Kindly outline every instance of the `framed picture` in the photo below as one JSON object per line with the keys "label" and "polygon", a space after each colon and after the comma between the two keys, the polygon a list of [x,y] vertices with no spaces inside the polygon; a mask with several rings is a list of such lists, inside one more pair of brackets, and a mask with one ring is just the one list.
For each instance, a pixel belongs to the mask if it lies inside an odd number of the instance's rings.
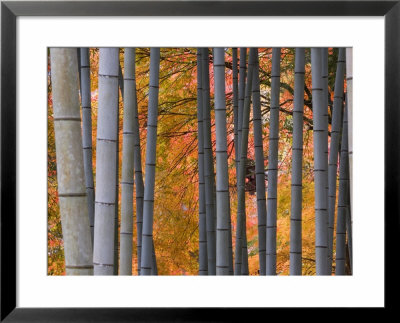
{"label": "framed picture", "polygon": [[[397,281],[394,263],[399,229],[398,183],[400,179],[399,115],[400,53],[400,5],[398,1],[167,1],[2,1],[1,6],[1,293],[1,321],[14,322],[34,320],[58,322],[111,321],[234,321],[238,308],[254,311],[274,307],[384,307],[390,310],[395,305],[389,293]],[[99,47],[104,46],[127,47],[242,47],[307,47],[330,46],[354,48],[355,90],[355,101],[367,111],[364,115],[358,110],[355,136],[360,148],[355,179],[357,223],[363,223],[355,232],[355,249],[360,251],[353,277],[299,277],[229,277],[209,277],[205,280],[186,277],[143,277],[128,281],[123,277],[104,279],[100,277],[50,277],[43,270],[47,265],[47,256],[41,257],[47,243],[47,202],[42,201],[47,169],[39,155],[46,156],[47,116],[45,87],[47,75],[40,69],[47,66],[47,47]],[[235,293],[247,296],[245,301],[234,297]],[[131,294],[136,287],[138,294]],[[369,290],[363,290],[368,282]]]}

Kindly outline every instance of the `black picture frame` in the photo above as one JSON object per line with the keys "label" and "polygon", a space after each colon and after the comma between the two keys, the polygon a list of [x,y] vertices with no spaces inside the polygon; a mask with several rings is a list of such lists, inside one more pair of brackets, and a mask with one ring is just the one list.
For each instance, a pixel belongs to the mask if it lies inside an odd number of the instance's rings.
{"label": "black picture frame", "polygon": [[[397,287],[399,274],[394,263],[398,254],[396,240],[399,236],[399,209],[400,149],[400,110],[400,1],[278,1],[274,0],[244,1],[98,1],[65,2],[53,1],[1,1],[1,240],[1,249],[0,322],[82,322],[91,321],[108,322],[149,321],[161,322],[170,321],[234,321],[238,319],[238,311],[244,309],[218,308],[211,309],[179,308],[56,308],[20,308],[16,307],[16,168],[16,42],[16,17],[21,16],[385,16],[385,189],[385,310],[394,309],[396,302],[391,290]],[[255,318],[262,309],[251,309],[251,316]]]}

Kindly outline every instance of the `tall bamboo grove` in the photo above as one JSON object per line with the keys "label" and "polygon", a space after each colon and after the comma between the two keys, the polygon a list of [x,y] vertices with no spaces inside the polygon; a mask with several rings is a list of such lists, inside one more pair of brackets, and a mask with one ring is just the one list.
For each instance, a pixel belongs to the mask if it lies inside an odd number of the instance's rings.
{"label": "tall bamboo grove", "polygon": [[[76,49],[56,48],[50,50],[51,80],[49,104],[53,104],[56,160],[50,150],[49,177],[53,183],[55,159],[57,164],[58,193],[67,275],[129,275],[136,263],[139,275],[155,275],[170,265],[178,269],[186,262],[191,263],[190,272],[198,270],[198,275],[248,275],[250,267],[253,275],[259,260],[259,275],[277,275],[286,265],[276,261],[287,255],[290,275],[303,275],[315,266],[317,275],[345,275],[352,273],[352,217],[351,202],[352,166],[352,48],[311,48],[311,65],[305,48],[283,50],[275,48],[264,50],[241,48],[238,63],[238,48],[211,48],[199,48],[195,56],[191,50],[164,52],[160,61],[160,48],[150,48],[150,67],[146,65],[149,49],[141,49],[125,48],[123,70],[120,65],[120,48],[102,48],[91,56],[87,48]],[[181,156],[165,150],[181,140],[165,141],[164,135],[171,139],[171,121],[181,118],[186,121],[184,143],[191,135],[198,146],[189,146],[185,157],[198,164],[190,169],[193,180],[198,169],[198,190],[182,190],[182,194],[191,194],[193,202],[175,221],[189,221],[182,238],[191,233],[188,243],[190,252],[164,262],[167,241],[161,232],[158,249],[161,258],[156,259],[153,235],[156,161],[164,175],[169,161]],[[148,100],[146,151],[145,170],[142,175],[138,106]],[[97,56],[99,60],[98,81],[98,108],[92,111],[92,91],[89,64],[97,65]],[[121,182],[118,183],[119,87],[123,101],[123,109]],[[237,188],[236,242],[233,262],[232,241],[231,206],[235,207],[236,201],[230,201],[230,196]],[[277,226],[288,219],[286,213],[290,214],[290,245],[284,244],[288,232],[280,233]],[[169,191],[161,191],[157,196],[172,198],[164,206],[172,208],[176,197]],[[175,59],[184,53],[187,65],[175,70]],[[53,226],[57,213],[49,199],[49,223]],[[186,218],[186,214],[196,209],[198,195],[198,218]],[[163,122],[165,114],[171,119],[165,124],[158,125],[159,111]],[[189,164],[184,164],[181,173],[175,173],[181,181]],[[156,148],[159,143],[164,160],[156,157]],[[121,189],[121,218],[118,213],[119,185]],[[288,188],[290,180],[291,196],[278,196]],[[97,128],[96,145],[92,146],[92,132]],[[159,99],[160,83],[171,87],[162,91]],[[95,153],[96,166],[92,167],[92,148]],[[177,73],[184,73],[178,82],[173,82]],[[305,203],[311,200],[314,193],[314,204],[311,208]],[[315,216],[315,224],[310,224],[304,221]],[[182,109],[176,119],[173,107]],[[82,107],[79,112],[79,79]],[[315,245],[311,253],[307,250],[310,243]],[[149,87],[142,85],[149,75]],[[136,231],[133,225],[136,206]],[[48,194],[54,194],[52,183]],[[192,157],[196,148],[198,159]],[[163,127],[157,136],[157,126]],[[268,147],[268,152],[263,152],[264,144]],[[267,174],[264,165],[268,157]],[[284,184],[278,189],[278,179]],[[181,202],[189,196],[181,195]],[[188,86],[181,92],[180,85]],[[166,65],[171,70],[164,73]]]}

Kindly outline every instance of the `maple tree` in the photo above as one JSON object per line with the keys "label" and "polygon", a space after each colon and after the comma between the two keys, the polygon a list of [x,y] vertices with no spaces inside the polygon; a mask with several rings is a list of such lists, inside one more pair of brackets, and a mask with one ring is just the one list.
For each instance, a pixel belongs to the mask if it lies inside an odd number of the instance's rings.
{"label": "maple tree", "polygon": [[[155,172],[153,239],[159,275],[197,275],[199,270],[199,191],[197,85],[197,48],[161,48],[160,55],[158,119]],[[293,110],[295,49],[282,47],[280,54],[279,125],[277,188],[276,271],[277,275],[288,275],[290,260],[290,225],[293,124]],[[305,49],[303,137],[302,196],[302,275],[312,275],[316,274],[315,253],[314,167],[312,83],[311,49]],[[49,63],[48,78],[48,275],[65,275],[62,231],[58,204],[56,158],[53,119],[52,88]],[[259,275],[258,223],[255,166],[256,152],[254,146],[253,113],[250,108],[250,122],[245,176],[245,213],[249,275]],[[237,188],[234,109],[233,52],[229,47],[225,52],[225,83],[228,179],[233,249],[236,241]],[[150,48],[136,48],[136,89],[142,169],[145,170],[149,90]],[[271,96],[271,48],[258,48],[262,140],[264,156],[264,170],[268,170]],[[93,172],[96,175],[96,142],[98,109],[99,49],[89,48],[92,121]],[[331,128],[338,49],[328,48],[328,133]],[[213,152],[213,165],[216,166],[216,134],[214,104],[214,83],[213,54],[211,50],[204,50],[209,59],[211,148]],[[119,174],[122,174],[123,123],[124,101],[119,99]],[[137,231],[135,225],[133,239],[132,273],[138,273],[137,244]],[[122,74],[125,75],[124,49],[120,49],[120,63]],[[332,249],[335,254],[337,240],[333,239]],[[117,201],[121,204],[121,188]],[[136,204],[136,189],[132,200]],[[335,257],[333,257],[333,273],[335,269]],[[133,224],[137,221],[135,211]],[[269,185],[267,176],[264,185]]]}

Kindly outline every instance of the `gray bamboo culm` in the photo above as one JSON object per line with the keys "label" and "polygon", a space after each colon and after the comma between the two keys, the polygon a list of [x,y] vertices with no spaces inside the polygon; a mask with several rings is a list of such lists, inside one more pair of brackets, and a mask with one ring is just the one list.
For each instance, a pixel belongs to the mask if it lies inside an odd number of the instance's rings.
{"label": "gray bamboo culm", "polygon": [[[249,275],[248,255],[247,236],[247,225],[246,221],[247,219],[246,214],[246,210],[244,211],[244,215],[242,218],[243,223],[242,226],[243,230],[242,231],[242,260],[241,271],[241,275]],[[246,176],[245,174],[244,177]]]}
{"label": "gray bamboo culm", "polygon": [[116,195],[115,214],[114,221],[115,219],[114,232],[114,275],[118,275],[119,269],[119,220],[119,185],[120,181],[119,177],[120,159],[119,157],[120,153],[120,139],[119,141],[120,133],[120,126],[119,122],[120,118],[120,111],[119,107],[120,99],[124,100],[124,76],[123,76],[121,64],[119,64],[118,79],[118,83],[120,91],[118,97],[118,106],[117,129],[117,144],[116,167]]}
{"label": "gray bamboo culm", "polygon": [[[118,90],[118,100],[117,104],[118,108],[117,115],[117,123],[116,127],[117,135],[116,144],[117,148],[116,159],[116,188],[115,192],[116,196],[115,199],[116,203],[115,204],[114,227],[114,266],[113,275],[118,275],[119,269],[119,181],[120,183],[119,176],[119,164],[120,166],[119,155],[120,151],[119,146],[119,135],[120,127],[119,123],[120,115],[119,103],[120,97],[120,93]],[[120,64],[119,66],[119,79],[122,74]]]}
{"label": "gray bamboo culm", "polygon": [[198,130],[198,158],[199,180],[199,275],[208,275],[207,241],[206,222],[205,188],[204,175],[204,143],[203,111],[203,98],[202,75],[202,51],[199,47],[197,50],[197,108]]}
{"label": "gray bamboo culm", "polygon": [[239,74],[238,97],[238,141],[239,155],[238,157],[240,161],[240,152],[242,133],[242,128],[243,112],[245,92],[246,78],[246,64],[247,52],[247,48],[240,48]]}
{"label": "gray bamboo culm", "polygon": [[[232,99],[233,103],[234,127],[234,138],[235,160],[235,164],[236,178],[237,180],[239,165],[239,152],[238,133],[239,122],[238,117],[238,61],[237,52],[238,52],[237,48],[232,48],[232,90],[233,94]],[[230,238],[229,243],[230,243],[229,266],[230,266],[229,270],[229,274],[232,275],[234,274],[233,262],[232,241],[232,230],[231,217],[230,219],[230,232],[229,230]]]}
{"label": "gray bamboo culm", "polygon": [[120,243],[119,234],[120,230],[119,225],[120,227],[119,218],[119,201],[120,177],[119,173],[120,163],[120,121],[119,123],[120,117],[120,98],[123,104],[124,98],[124,76],[123,76],[121,64],[119,62],[118,81],[120,91],[118,93],[118,106],[117,129],[117,144],[116,167],[116,202],[115,209],[116,209],[115,213],[114,240],[114,275],[118,275],[119,271],[119,255],[120,249],[119,251]]}
{"label": "gray bamboo culm", "polygon": [[217,210],[216,255],[216,275],[229,275],[229,233],[230,227],[229,223],[230,213],[230,205],[228,173],[227,144],[227,126],[226,122],[227,118],[225,96],[225,53],[224,48],[214,48],[214,81],[215,105],[216,143],[216,188]]}
{"label": "gray bamboo culm", "polygon": [[82,105],[82,128],[83,152],[85,175],[85,182],[87,195],[88,211],[89,221],[91,233],[91,239],[93,245],[94,231],[94,190],[92,148],[92,120],[91,97],[90,68],[89,48],[80,48],[80,61],[81,59],[80,70],[81,99]]}
{"label": "gray bamboo culm", "polygon": [[154,261],[153,260],[153,224],[154,202],[155,175],[156,155],[157,131],[158,107],[159,81],[160,55],[160,48],[150,48],[150,70],[149,93],[148,111],[147,132],[146,152],[145,183],[144,194],[143,217],[142,240],[141,267],[140,275],[151,275]]}
{"label": "gray bamboo culm", "polygon": [[255,56],[255,69],[253,79],[252,97],[253,107],[253,124],[254,138],[255,160],[256,184],[257,209],[258,219],[258,239],[259,261],[259,275],[266,275],[266,199],[265,176],[262,130],[261,105],[260,100],[260,90],[259,67],[258,55]]}
{"label": "gray bamboo culm", "polygon": [[332,117],[331,136],[328,170],[328,184],[329,188],[328,197],[328,217],[329,215],[328,224],[328,262],[328,270],[332,272],[333,250],[333,236],[335,220],[336,197],[337,181],[337,167],[340,138],[340,133],[342,121],[342,115],[344,83],[345,59],[345,48],[339,48],[336,72],[334,94]]}
{"label": "gray bamboo culm", "polygon": [[231,215],[231,211],[230,209],[229,218],[229,232],[228,230],[229,237],[229,242],[228,240],[229,246],[228,245],[229,251],[229,256],[228,254],[229,260],[229,275],[234,275],[233,260],[233,253],[232,236],[232,228]]}
{"label": "gray bamboo culm", "polygon": [[[134,91],[132,94],[134,97],[134,107],[133,111],[134,115],[133,133],[134,155],[134,170],[135,178],[136,200],[136,215],[137,237],[137,263],[138,261],[137,269],[138,275],[140,275],[141,263],[142,230],[143,220],[143,209],[144,187],[142,172],[142,161],[141,156],[140,135],[139,129],[138,110],[137,104],[136,85],[136,80],[134,83],[133,81]],[[155,257],[154,242],[152,244],[153,249],[152,254],[153,263],[152,270],[152,274],[157,273],[157,265]],[[135,78],[135,65],[133,65],[133,74]]]}
{"label": "gray bamboo culm", "polygon": [[64,248],[66,275],[93,275],[92,247],[85,182],[84,160],[82,146],[81,123],[78,84],[78,64],[76,48],[50,48],[53,108],[55,139],[57,163],[57,171],[58,191]]}
{"label": "gray bamboo culm", "polygon": [[347,88],[346,86],[347,100],[346,100],[348,115],[348,137],[349,159],[349,168],[350,178],[349,176],[350,184],[350,200],[351,214],[353,214],[352,211],[353,202],[352,204],[353,194],[353,169],[352,165],[353,155],[353,89],[353,48],[346,48],[346,81]]}
{"label": "gray bamboo culm", "polygon": [[[135,58],[132,67],[132,75],[135,80],[132,82],[133,90],[131,94],[133,97],[133,138],[134,154],[133,152],[134,160],[134,174],[135,180],[136,214],[137,242],[137,269],[138,275],[140,275],[141,263],[142,230],[143,218],[143,208],[144,186],[142,172],[142,160],[141,156],[140,135],[139,128],[138,111],[136,90],[136,77]],[[134,54],[133,54],[136,58],[136,50],[137,49],[133,48]]]}
{"label": "gray bamboo culm", "polygon": [[[247,52],[247,48],[240,48],[240,71],[239,94],[239,108],[238,106],[239,114],[239,120],[238,139],[239,147],[241,147],[242,134],[243,116],[243,112],[245,99],[246,75],[246,66]],[[246,215],[242,218],[244,230],[242,230],[242,235],[241,239],[242,243],[242,250],[241,271],[241,275],[248,275],[249,270],[248,267],[248,257],[247,240],[246,219]]]}
{"label": "gray bamboo culm", "polygon": [[295,53],[295,74],[294,97],[293,122],[292,164],[291,191],[290,244],[290,275],[302,275],[302,172],[303,150],[303,123],[304,101],[304,90],[305,84],[304,80],[305,66],[305,48],[296,48]]}
{"label": "gray bamboo culm", "polygon": [[235,267],[234,274],[239,275],[243,274],[242,268],[243,256],[243,232],[245,229],[245,169],[247,158],[248,140],[251,94],[254,69],[254,62],[257,49],[255,48],[250,48],[249,59],[248,76],[245,91],[245,99],[243,107],[242,130],[242,135],[240,151],[240,161],[238,179],[238,196],[237,219],[236,235],[235,256]]}
{"label": "gray bamboo culm", "polygon": [[124,94],[123,129],[122,165],[121,192],[121,217],[120,240],[120,275],[132,275],[132,259],[133,237],[133,201],[134,179],[134,109],[136,104],[135,83],[135,48],[125,48],[124,59]]}
{"label": "gray bamboo culm", "polygon": [[281,48],[272,48],[272,55],[271,82],[271,95],[270,118],[269,144],[268,165],[268,180],[267,213],[266,246],[266,275],[276,275],[276,239],[277,217],[277,189],[278,167],[279,125],[280,89],[280,58]]}
{"label": "gray bamboo culm", "polygon": [[240,148],[238,140],[238,134],[239,120],[238,113],[239,115],[238,106],[238,67],[237,48],[232,48],[232,86],[233,98],[232,96],[233,103],[234,125],[234,141],[235,153],[235,157],[236,177],[238,173],[239,163],[239,152],[240,154],[239,148]]}
{"label": "gray bamboo culm", "polygon": [[207,245],[208,265],[208,275],[216,275],[216,240],[215,207],[214,200],[215,196],[214,191],[214,174],[213,157],[211,139],[211,128],[210,105],[210,92],[209,69],[209,55],[208,48],[202,48],[202,54],[203,68],[202,72],[203,98],[203,107],[204,147],[204,170],[205,186],[206,208]]}
{"label": "gray bamboo culm", "polygon": [[[351,196],[352,180],[350,170],[351,163],[350,162],[350,157],[352,156],[349,144],[349,140],[348,143],[348,160],[349,165],[348,170],[348,174],[347,178],[349,179],[348,190],[348,194],[346,213],[346,223],[347,243],[349,255],[349,262],[350,272],[353,273],[353,260],[352,227],[352,211]],[[350,124],[348,121],[348,132],[347,130],[348,139],[352,134],[350,128]],[[350,101],[348,101],[348,96],[346,92],[345,99],[347,105],[347,101],[350,105]],[[347,118],[349,118],[349,110],[347,110]]]}
{"label": "gray bamboo culm", "polygon": [[348,146],[348,134],[347,105],[346,101],[343,117],[343,121],[342,136],[340,157],[339,174],[339,185],[338,208],[336,232],[336,262],[335,275],[345,275],[346,249],[346,221],[348,206],[349,175]]}
{"label": "gray bamboo culm", "polygon": [[325,134],[327,131],[325,120],[325,116],[327,107],[324,103],[323,91],[322,68],[322,50],[319,48],[311,48],[311,55],[312,85],[313,128],[314,162],[315,205],[315,227],[316,234],[315,241],[316,263],[316,271],[317,275],[328,275],[328,235],[328,227],[327,198],[325,188],[327,181],[327,166],[325,150],[325,141],[327,138]]}
{"label": "gray bamboo culm", "polygon": [[[326,172],[328,172],[328,122],[329,124],[328,115],[328,104],[329,102],[328,97],[329,93],[328,82],[328,48],[324,47],[326,48],[321,48],[321,56],[322,54],[321,60],[322,68],[321,66],[322,80],[323,95],[324,113],[324,121],[325,123],[324,128],[327,130],[323,132],[325,137],[324,142],[324,151],[325,155],[324,159]],[[328,232],[327,265],[327,270],[330,275],[332,270],[330,265],[332,262],[330,255],[332,251],[329,246],[329,234]],[[328,173],[324,176],[325,184],[324,183],[325,188],[326,202],[328,207],[328,199],[329,193],[328,195],[329,188],[328,177]],[[329,232],[329,215],[327,215],[326,222],[327,229]]]}
{"label": "gray bamboo culm", "polygon": [[93,254],[94,270],[94,275],[113,275],[114,269],[114,237],[115,215],[116,193],[116,170],[117,136],[118,102],[118,82],[119,48],[100,48],[99,77],[99,87],[97,133],[96,166],[96,185],[95,208],[94,252]]}
{"label": "gray bamboo culm", "polygon": [[[350,195],[350,190],[348,190],[348,200],[346,211],[346,227],[347,241],[349,256],[349,264],[351,275],[353,272],[353,256],[352,245],[353,247],[352,240],[352,218],[351,214]],[[350,180],[350,174],[348,173],[349,182]]]}

